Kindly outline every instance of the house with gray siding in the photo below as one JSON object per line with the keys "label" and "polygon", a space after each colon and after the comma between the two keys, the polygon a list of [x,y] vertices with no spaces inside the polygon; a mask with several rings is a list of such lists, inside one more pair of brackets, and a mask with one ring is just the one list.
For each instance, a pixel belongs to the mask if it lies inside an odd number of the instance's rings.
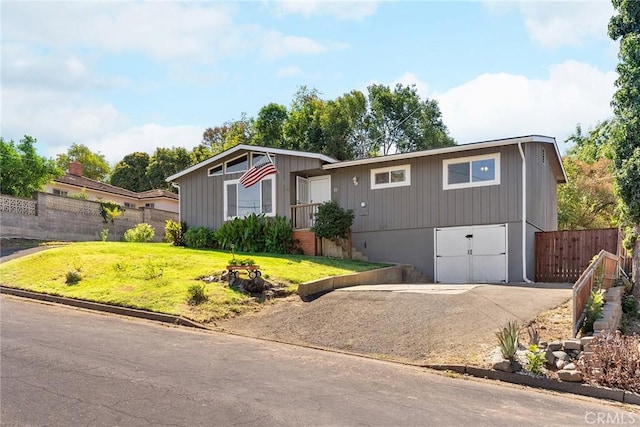
{"label": "house with gray siding", "polygon": [[[538,231],[554,231],[557,227],[557,185],[567,182],[555,138],[534,135],[474,143],[423,151],[341,162],[320,154],[253,146],[239,145],[166,179],[179,187],[181,219],[191,226],[206,226],[216,229],[228,219],[254,212],[289,217],[297,230],[312,226],[314,211],[320,203],[334,199],[343,207],[356,213],[351,235],[353,246],[371,260],[411,264],[439,283],[498,283],[527,281],[534,277],[535,260],[534,233]],[[272,157],[278,171],[246,190],[238,182],[240,175],[266,154]]]}

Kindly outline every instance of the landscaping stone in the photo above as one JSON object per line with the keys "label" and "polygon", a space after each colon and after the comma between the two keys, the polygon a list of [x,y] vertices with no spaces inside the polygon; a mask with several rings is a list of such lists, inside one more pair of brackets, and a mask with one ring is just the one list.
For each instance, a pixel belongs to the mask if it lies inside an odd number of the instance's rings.
{"label": "landscaping stone", "polygon": [[563,369],[568,363],[564,360],[558,359],[555,363],[556,368],[559,370]]}
{"label": "landscaping stone", "polygon": [[552,353],[555,358],[558,359],[565,360],[569,360],[570,358],[568,354],[566,352],[562,351],[553,351]]}
{"label": "landscaping stone", "polygon": [[540,341],[538,345],[539,348],[541,349],[545,349],[547,347],[548,343],[547,341]]}
{"label": "landscaping stone", "polygon": [[563,369],[566,370],[576,370],[576,365],[573,363],[567,363],[569,364],[565,365]]}
{"label": "landscaping stone", "polygon": [[582,349],[582,345],[580,341],[581,340],[572,339],[570,340],[565,340],[563,343],[563,347],[565,351],[570,350],[578,350],[578,351]]}
{"label": "landscaping stone", "polygon": [[556,357],[552,354],[554,353],[549,349],[547,349],[545,353],[545,356],[548,364],[553,366],[556,361]]}
{"label": "landscaping stone", "polygon": [[562,349],[562,342],[558,341],[553,341],[548,344],[547,349],[553,352],[553,351],[557,351]]}
{"label": "landscaping stone", "polygon": [[558,376],[560,380],[570,382],[581,382],[582,380],[582,375],[579,371],[575,370],[562,370],[558,371]]}
{"label": "landscaping stone", "polygon": [[499,371],[512,373],[520,370],[523,368],[519,362],[515,361],[512,362],[508,360],[503,358],[501,354],[497,353],[493,356],[492,364],[492,368]]}

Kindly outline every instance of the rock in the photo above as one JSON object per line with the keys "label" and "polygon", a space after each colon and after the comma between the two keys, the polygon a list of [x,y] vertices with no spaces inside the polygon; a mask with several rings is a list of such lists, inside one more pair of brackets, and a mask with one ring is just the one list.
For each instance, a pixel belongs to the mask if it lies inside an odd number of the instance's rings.
{"label": "rock", "polygon": [[562,343],[558,341],[554,341],[549,343],[548,342],[547,348],[548,350],[553,351],[557,351],[562,349]]}
{"label": "rock", "polygon": [[553,351],[552,353],[554,357],[558,359],[565,360],[565,361],[570,359],[569,355],[565,352],[563,351]]}
{"label": "rock", "polygon": [[493,364],[493,369],[505,372],[516,372],[522,369],[522,367],[520,363],[516,361],[511,362],[511,361],[504,359]]}
{"label": "rock", "polygon": [[540,341],[538,345],[539,349],[544,349],[546,348],[548,344],[547,341]]}
{"label": "rock", "polygon": [[555,361],[555,365],[558,370],[559,370],[563,369],[567,364],[567,362],[563,360],[559,359]]}
{"label": "rock", "polygon": [[562,371],[558,371],[558,376],[562,381],[573,382],[581,382],[582,380],[582,375],[579,371],[575,370],[560,370]]}
{"label": "rock", "polygon": [[552,365],[554,365],[556,358],[551,350],[547,349],[545,353],[546,361],[547,359],[547,364]]}
{"label": "rock", "polygon": [[582,345],[580,341],[580,340],[575,339],[571,339],[569,340],[565,340],[563,343],[563,347],[565,351],[570,350],[576,350],[580,351],[582,349]]}
{"label": "rock", "polygon": [[565,365],[563,369],[566,370],[576,370],[576,367],[574,363],[569,363]]}

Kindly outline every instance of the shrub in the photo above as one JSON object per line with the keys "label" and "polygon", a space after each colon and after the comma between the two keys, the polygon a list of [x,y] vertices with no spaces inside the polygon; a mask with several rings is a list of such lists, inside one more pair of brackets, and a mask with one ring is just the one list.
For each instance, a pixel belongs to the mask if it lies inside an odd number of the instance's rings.
{"label": "shrub", "polygon": [[108,240],[109,230],[110,229],[103,229],[100,233],[100,237],[102,242],[106,242]]}
{"label": "shrub", "polygon": [[74,285],[78,283],[82,280],[82,277],[80,271],[76,270],[71,270],[66,273],[66,278],[65,283],[68,285]]}
{"label": "shrub", "polygon": [[506,326],[496,333],[500,350],[503,357],[511,361],[515,361],[515,357],[519,344],[519,335],[520,327],[517,321],[509,321]]}
{"label": "shrub", "polygon": [[100,213],[103,218],[103,222],[106,223],[110,222],[113,223],[115,219],[117,219],[121,216],[122,212],[122,208],[118,203],[111,201],[106,201],[104,200],[99,202],[100,204]]}
{"label": "shrub", "polygon": [[639,315],[638,310],[639,304],[637,299],[631,295],[627,295],[622,300],[622,312],[632,317],[636,317]]}
{"label": "shrub", "polygon": [[608,335],[594,338],[591,342],[593,349],[592,353],[581,358],[578,362],[578,368],[587,382],[603,386],[617,388],[640,393],[640,341],[637,336],[624,336],[618,332],[614,335]]}
{"label": "shrub", "polygon": [[249,258],[237,258],[233,258],[229,260],[229,265],[242,266],[251,266],[255,265],[255,261],[253,259]]}
{"label": "shrub", "polygon": [[527,362],[526,368],[530,372],[537,375],[541,373],[543,367],[546,362],[545,352],[540,350],[536,344],[533,344],[528,347],[528,350],[526,354]]}
{"label": "shrub", "polygon": [[353,223],[354,217],[354,213],[352,209],[346,210],[339,206],[337,201],[330,201],[324,203],[318,207],[318,211],[315,215],[315,223],[311,229],[318,237],[330,239],[334,240],[338,238],[346,238],[348,230]]}
{"label": "shrub", "polygon": [[179,222],[172,220],[167,220],[165,224],[165,241],[171,243],[175,246],[185,246],[184,234],[186,233],[187,229],[186,222],[183,221]]}
{"label": "shrub", "polygon": [[199,304],[207,300],[208,298],[206,294],[206,288],[204,284],[192,284],[187,288],[188,296],[188,302],[195,305]]}
{"label": "shrub", "polygon": [[214,232],[208,228],[203,226],[198,227],[192,227],[188,229],[184,235],[184,242],[186,247],[193,248],[215,248],[216,244],[216,237]]}
{"label": "shrub", "polygon": [[278,216],[268,218],[261,214],[259,216],[253,213],[243,218],[236,218],[223,224],[216,232],[216,238],[221,249],[230,250],[232,244],[235,245],[235,249],[241,252],[262,252],[288,254],[293,246],[293,229],[288,219],[284,217]]}
{"label": "shrub", "polygon": [[582,329],[583,333],[590,333],[594,331],[593,327],[596,320],[602,317],[602,311],[604,303],[604,290],[599,289],[591,292],[590,298],[587,306],[587,310],[585,320]]}
{"label": "shrub", "polygon": [[152,241],[155,234],[155,231],[152,226],[146,223],[140,223],[133,228],[126,231],[124,235],[125,242],[134,242],[143,243]]}

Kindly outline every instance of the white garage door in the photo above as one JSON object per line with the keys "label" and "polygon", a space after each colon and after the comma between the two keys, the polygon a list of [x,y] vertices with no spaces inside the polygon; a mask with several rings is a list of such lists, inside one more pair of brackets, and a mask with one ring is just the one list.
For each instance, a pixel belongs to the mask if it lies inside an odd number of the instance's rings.
{"label": "white garage door", "polygon": [[435,230],[435,281],[443,283],[495,283],[507,281],[507,227],[505,223],[498,225],[454,227],[446,228],[439,228]]}

